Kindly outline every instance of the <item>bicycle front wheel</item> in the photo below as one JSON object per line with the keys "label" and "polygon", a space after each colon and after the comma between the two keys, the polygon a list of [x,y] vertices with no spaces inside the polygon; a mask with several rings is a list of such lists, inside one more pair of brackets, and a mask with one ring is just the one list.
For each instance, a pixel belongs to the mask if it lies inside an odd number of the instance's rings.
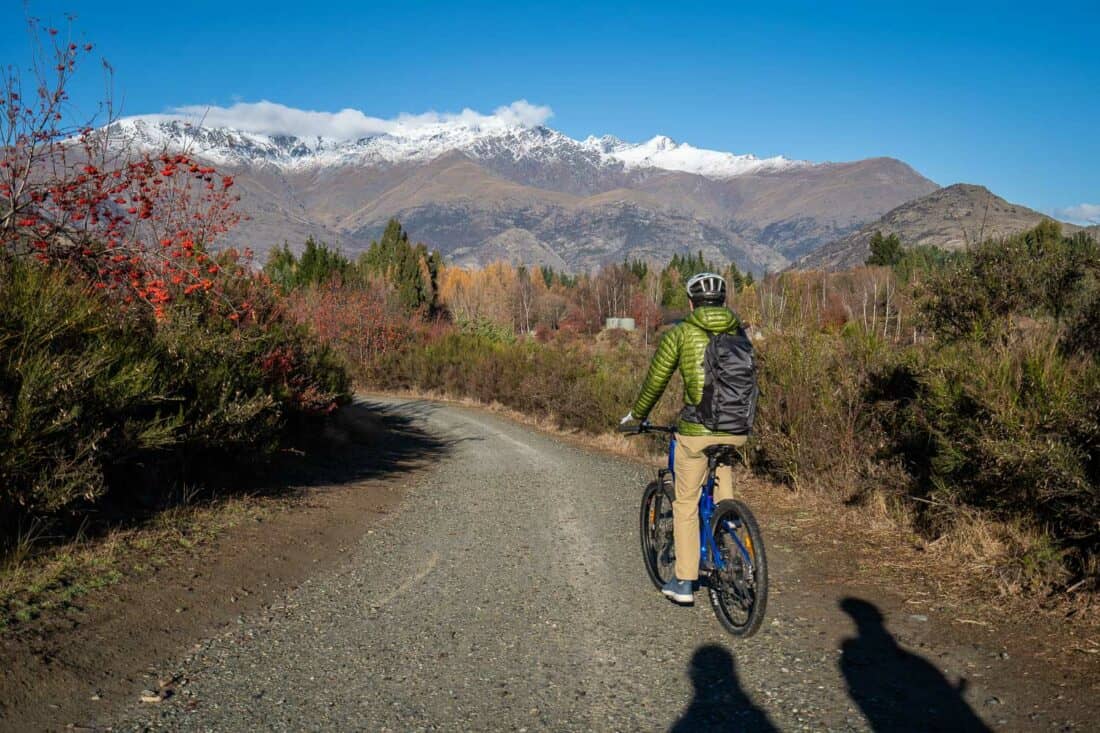
{"label": "bicycle front wheel", "polygon": [[722,570],[714,570],[709,589],[711,604],[719,621],[728,632],[739,637],[749,637],[758,630],[763,620],[767,602],[768,586],[767,563],[764,542],[758,525],[752,513],[744,503],[736,500],[724,500],[718,504],[712,519],[711,527],[716,547],[721,556]]}
{"label": "bicycle front wheel", "polygon": [[674,575],[675,553],[673,539],[673,529],[672,506],[673,494],[671,482],[659,480],[649,483],[643,495],[640,514],[640,533],[641,547],[647,573],[655,586],[659,589]]}

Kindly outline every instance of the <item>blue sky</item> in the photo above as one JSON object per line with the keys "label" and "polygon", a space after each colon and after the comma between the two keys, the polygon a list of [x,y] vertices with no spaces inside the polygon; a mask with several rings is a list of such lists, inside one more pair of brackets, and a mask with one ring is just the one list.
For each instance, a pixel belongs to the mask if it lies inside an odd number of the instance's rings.
{"label": "blue sky", "polygon": [[[486,112],[520,99],[553,108],[549,125],[577,138],[608,133],[636,142],[660,133],[702,147],[824,161],[886,155],[901,158],[940,184],[962,181],[984,184],[1009,200],[1050,212],[1076,207],[1077,219],[1100,215],[1100,3],[920,3],[739,3],[477,3],[431,2],[286,4],[275,2],[112,3],[31,1],[29,13],[58,24],[71,12],[78,31],[116,68],[115,88],[127,114],[154,113],[185,105],[220,105],[267,100],[302,109],[333,111],[351,107],[377,117],[468,108]],[[7,0],[6,32],[0,40],[0,63],[25,63],[28,43],[18,21],[23,12],[15,0]],[[90,110],[103,89],[97,70],[88,68],[73,92],[76,107]]]}

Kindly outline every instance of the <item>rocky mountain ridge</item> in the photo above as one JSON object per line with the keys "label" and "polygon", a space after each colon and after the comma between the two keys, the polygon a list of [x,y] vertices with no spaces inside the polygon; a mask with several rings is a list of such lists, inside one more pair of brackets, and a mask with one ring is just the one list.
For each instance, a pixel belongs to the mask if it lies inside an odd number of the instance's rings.
{"label": "rocky mountain ridge", "polygon": [[265,134],[186,123],[182,120],[142,117],[123,120],[107,129],[120,143],[151,149],[184,149],[236,175],[246,220],[226,241],[261,252],[286,240],[294,247],[311,234],[352,254],[366,247],[391,217],[399,217],[411,234],[460,264],[480,264],[500,257],[524,264],[545,264],[576,271],[629,257],[665,261],[676,252],[700,251],[717,262],[731,261],[756,272],[779,270],[816,247],[849,234],[898,205],[934,190],[937,186],[900,161],[884,157],[846,163],[815,163],[704,150],[659,136],[637,145],[608,136],[579,141],[544,126],[484,125],[445,122],[348,140]]}

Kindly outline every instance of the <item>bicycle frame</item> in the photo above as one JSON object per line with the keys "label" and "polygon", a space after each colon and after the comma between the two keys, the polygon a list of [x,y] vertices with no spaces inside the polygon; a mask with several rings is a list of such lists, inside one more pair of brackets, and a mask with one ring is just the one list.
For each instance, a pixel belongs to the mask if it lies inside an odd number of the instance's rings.
{"label": "bicycle frame", "polygon": [[[720,571],[725,569],[725,564],[716,546],[714,536],[710,529],[716,506],[713,496],[716,480],[715,466],[711,463],[708,467],[707,477],[702,488],[699,504],[700,557],[700,568]],[[675,471],[674,458],[677,445],[676,434],[672,433],[669,443],[668,454],[668,470],[675,482]],[[734,539],[743,558],[748,565],[752,567],[752,557],[736,532],[731,532],[730,536]]]}

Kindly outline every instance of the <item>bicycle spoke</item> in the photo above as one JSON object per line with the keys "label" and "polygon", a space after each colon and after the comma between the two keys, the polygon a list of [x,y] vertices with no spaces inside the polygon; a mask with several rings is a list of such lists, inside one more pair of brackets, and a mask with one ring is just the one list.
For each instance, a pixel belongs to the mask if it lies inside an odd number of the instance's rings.
{"label": "bicycle spoke", "polygon": [[752,615],[756,602],[754,550],[753,544],[743,523],[738,517],[723,520],[717,527],[715,541],[723,561],[724,569],[715,575],[715,599],[720,605],[731,623],[736,626],[747,624]]}
{"label": "bicycle spoke", "polygon": [[655,487],[651,485],[642,516],[642,542],[646,566],[652,580],[659,587],[674,575],[675,554],[673,536],[672,506],[665,487]]}

